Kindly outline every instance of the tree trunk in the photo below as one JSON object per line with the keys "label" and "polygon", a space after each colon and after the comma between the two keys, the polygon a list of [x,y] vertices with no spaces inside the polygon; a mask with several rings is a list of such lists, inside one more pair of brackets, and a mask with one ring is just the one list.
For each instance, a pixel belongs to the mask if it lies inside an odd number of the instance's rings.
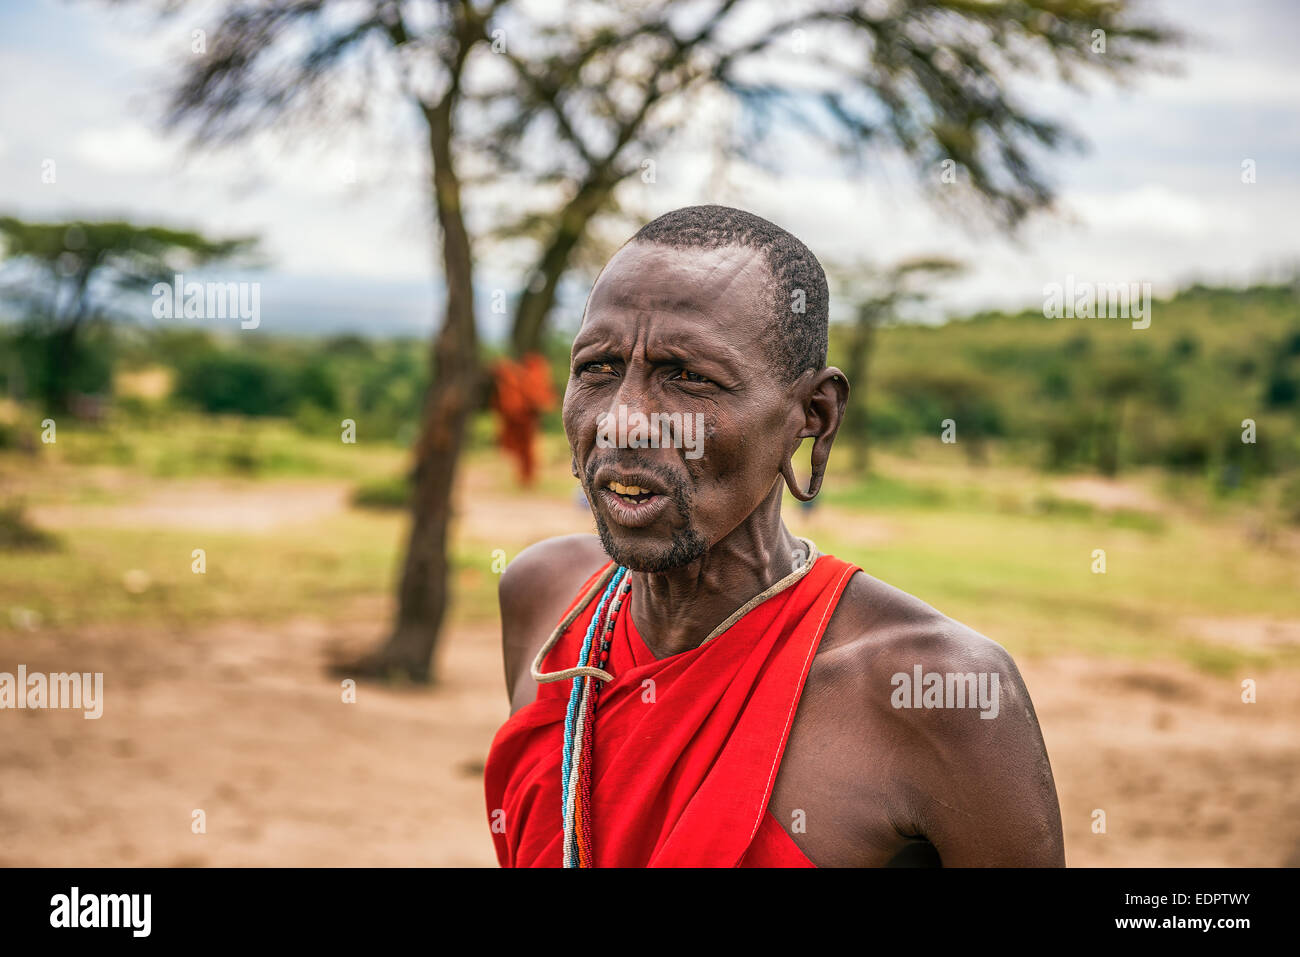
{"label": "tree trunk", "polygon": [[1103,413],[1103,420],[1098,439],[1097,466],[1099,473],[1111,479],[1119,473],[1120,459],[1120,443],[1124,413],[1125,399],[1122,397],[1115,401],[1113,408]]}
{"label": "tree trunk", "polygon": [[398,595],[399,604],[393,632],[384,647],[353,669],[372,676],[428,682],[435,680],[434,654],[449,602],[450,565],[447,552],[455,475],[469,418],[476,406],[480,375],[473,301],[471,248],[462,213],[460,182],[453,168],[451,146],[452,92],[437,106],[426,111],[430,134],[435,201],[443,239],[443,261],[447,295],[445,319],[431,349],[432,380],[425,401],[420,434],[415,448],[413,517]]}
{"label": "tree trunk", "polygon": [[[613,185],[601,177],[585,183],[560,214],[558,227],[531,274],[529,284],[524,290],[516,308],[512,331],[512,349],[516,356],[541,351],[547,318],[554,304],[558,283],[568,268],[569,263],[591,220],[607,201]],[[538,277],[542,279],[540,286],[534,290]]]}
{"label": "tree trunk", "polygon": [[869,467],[870,429],[868,399],[868,381],[870,361],[874,343],[875,317],[871,311],[861,308],[854,324],[846,354],[846,366],[844,371],[852,388],[852,395],[857,397],[850,406],[850,419],[847,423],[852,452],[851,467],[857,475],[864,475]]}

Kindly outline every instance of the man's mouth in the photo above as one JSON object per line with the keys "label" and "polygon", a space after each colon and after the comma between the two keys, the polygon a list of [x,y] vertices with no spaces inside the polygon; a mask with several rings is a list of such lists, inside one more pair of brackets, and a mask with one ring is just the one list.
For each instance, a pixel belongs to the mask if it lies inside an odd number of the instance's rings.
{"label": "man's mouth", "polygon": [[637,504],[647,501],[657,494],[651,490],[634,485],[624,485],[615,481],[609,481],[605,487],[613,492],[626,502]]}
{"label": "man's mouth", "polygon": [[602,470],[605,474],[598,474],[595,481],[597,497],[605,513],[612,522],[627,528],[644,527],[654,522],[669,506],[671,500],[657,484],[653,485],[648,477],[635,474],[622,474],[616,479],[608,471]]}

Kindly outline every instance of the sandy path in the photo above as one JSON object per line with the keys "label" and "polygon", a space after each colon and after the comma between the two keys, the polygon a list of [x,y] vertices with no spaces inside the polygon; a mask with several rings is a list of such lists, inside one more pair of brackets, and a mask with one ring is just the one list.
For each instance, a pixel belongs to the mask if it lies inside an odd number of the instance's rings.
{"label": "sandy path", "polygon": [[352,485],[341,482],[270,481],[254,484],[242,479],[197,479],[180,482],[156,481],[140,488],[138,501],[110,505],[53,504],[32,506],[27,510],[34,523],[50,529],[107,528],[150,528],[244,532],[266,532],[289,526],[323,519],[347,507]]}
{"label": "sandy path", "polygon": [[[106,672],[105,717],[91,722],[70,711],[2,712],[0,743],[0,865],[493,865],[482,805],[481,762],[494,731],[506,715],[494,628],[459,628],[449,637],[441,665],[445,682],[436,692],[359,686],[357,704],[342,704],[339,683],[324,673],[327,649],[343,637],[354,648],[380,635],[388,608],[376,600],[331,623],[305,618],[276,627],[230,623],[194,634],[107,632],[0,638],[0,669],[61,670],[71,666]],[[1058,658],[1020,663],[1039,712],[1061,796],[1070,865],[1300,865],[1300,794],[1297,790],[1300,672],[1259,674],[1259,704],[1241,704],[1237,677],[1218,680],[1177,665]],[[192,810],[206,811],[207,833],[191,833]],[[1092,811],[1107,813],[1107,834],[1091,833]]]}

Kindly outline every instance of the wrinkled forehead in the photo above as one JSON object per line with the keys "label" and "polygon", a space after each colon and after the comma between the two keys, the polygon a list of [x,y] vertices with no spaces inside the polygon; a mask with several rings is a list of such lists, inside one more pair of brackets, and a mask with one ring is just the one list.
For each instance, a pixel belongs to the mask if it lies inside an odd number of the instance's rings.
{"label": "wrinkled forehead", "polygon": [[729,344],[752,343],[763,333],[772,300],[772,278],[761,250],[734,245],[711,249],[670,247],[633,241],[619,250],[602,271],[589,297],[582,326],[575,341],[575,349],[585,340],[635,332],[637,327],[650,326],[649,332],[672,335],[691,333],[719,339]]}

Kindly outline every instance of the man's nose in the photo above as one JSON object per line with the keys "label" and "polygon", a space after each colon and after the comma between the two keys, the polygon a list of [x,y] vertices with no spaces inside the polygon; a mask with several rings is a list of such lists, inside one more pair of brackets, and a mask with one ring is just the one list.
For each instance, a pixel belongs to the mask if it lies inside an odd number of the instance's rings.
{"label": "man's nose", "polygon": [[622,378],[605,413],[610,417],[608,424],[618,429],[620,437],[626,434],[627,442],[618,442],[620,447],[648,449],[674,448],[676,444],[668,413],[674,411],[665,407],[663,390],[651,370],[643,371],[634,364]]}
{"label": "man's nose", "polygon": [[638,411],[648,416],[653,410],[654,400],[652,396],[652,385],[649,376],[635,366],[630,367],[620,381],[612,401],[609,411],[616,415],[621,413],[627,417]]}

